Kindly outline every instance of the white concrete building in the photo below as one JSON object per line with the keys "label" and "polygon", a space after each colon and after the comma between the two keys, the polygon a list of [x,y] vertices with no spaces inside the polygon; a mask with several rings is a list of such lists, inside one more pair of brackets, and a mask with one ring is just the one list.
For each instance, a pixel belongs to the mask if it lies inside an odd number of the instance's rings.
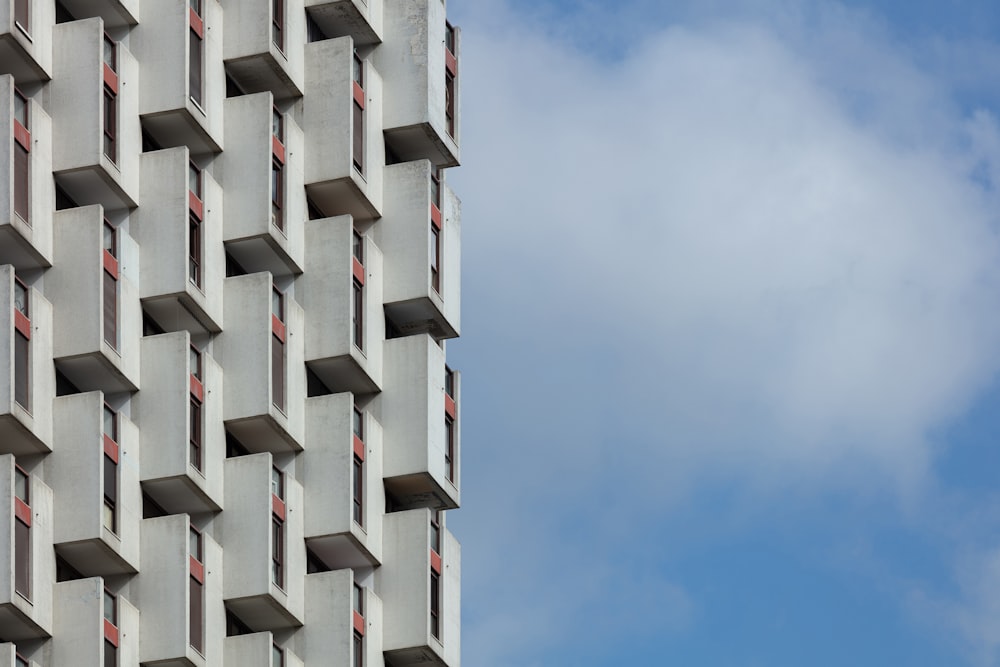
{"label": "white concrete building", "polygon": [[446,20],[446,0],[0,0],[0,151],[0,279],[0,509],[0,667],[460,667],[460,545],[446,529],[445,513],[461,504],[460,378],[446,366],[445,342],[460,335],[460,203],[443,174],[460,163],[459,34]]}

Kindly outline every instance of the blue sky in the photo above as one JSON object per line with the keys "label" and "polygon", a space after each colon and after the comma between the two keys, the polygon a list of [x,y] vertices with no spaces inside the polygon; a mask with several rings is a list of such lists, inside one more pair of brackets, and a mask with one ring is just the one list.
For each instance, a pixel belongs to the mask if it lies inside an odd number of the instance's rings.
{"label": "blue sky", "polygon": [[447,520],[463,544],[463,661],[478,667],[627,665],[988,667],[1000,664],[1000,126],[1000,7],[984,1],[894,2],[761,0],[595,1],[451,0],[448,13],[462,29],[463,168],[447,175],[463,202],[463,338],[447,346],[450,362],[462,371],[462,509]]}

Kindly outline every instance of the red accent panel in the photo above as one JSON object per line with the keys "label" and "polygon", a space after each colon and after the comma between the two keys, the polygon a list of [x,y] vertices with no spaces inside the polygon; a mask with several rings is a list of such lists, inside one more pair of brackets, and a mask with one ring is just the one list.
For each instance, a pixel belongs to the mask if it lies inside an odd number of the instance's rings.
{"label": "red accent panel", "polygon": [[272,312],[272,332],[281,342],[285,342],[286,334],[286,327]]}
{"label": "red accent panel", "polygon": [[285,164],[285,148],[278,138],[272,135],[272,153],[275,159],[277,159],[281,164]]}
{"label": "red accent panel", "polygon": [[353,84],[353,98],[360,108],[364,110],[365,104],[365,95],[363,90],[359,84],[355,81]]}
{"label": "red accent panel", "polygon": [[116,463],[118,463],[119,457],[119,447],[117,443],[108,436],[104,434],[103,439],[103,446],[105,454]]}
{"label": "red accent panel", "polygon": [[190,379],[190,392],[199,402],[203,402],[204,391],[203,384],[191,374]]}
{"label": "red accent panel", "polygon": [[189,190],[189,209],[199,221],[203,219],[203,202],[194,193]]}
{"label": "red accent panel", "polygon": [[204,565],[193,557],[195,556],[190,556],[189,559],[190,573],[191,577],[200,583],[204,583]]}
{"label": "red accent panel", "polygon": [[359,634],[363,636],[365,632],[365,625],[364,618],[356,611],[352,611],[353,615],[353,626],[355,631]]}
{"label": "red accent panel", "polygon": [[435,572],[439,574],[441,573],[442,561],[441,556],[432,548],[430,551],[430,559],[431,569]]}
{"label": "red accent panel", "polygon": [[18,121],[14,118],[13,127],[13,135],[15,139],[25,150],[30,152],[30,132]]}
{"label": "red accent panel", "polygon": [[365,456],[365,446],[363,441],[355,435],[353,437],[353,449],[354,455],[364,462]]}
{"label": "red accent panel", "polygon": [[30,320],[23,314],[20,311],[14,310],[14,321],[15,329],[21,333],[30,340],[31,336]]}
{"label": "red accent panel", "polygon": [[20,520],[29,527],[31,526],[31,511],[29,506],[24,503],[21,499],[14,497],[14,514],[16,518]]}
{"label": "red accent panel", "polygon": [[445,410],[446,414],[452,418],[456,418],[456,403],[454,399],[446,394],[445,395]]}
{"label": "red accent panel", "polygon": [[286,503],[276,496],[277,495],[272,494],[272,513],[284,522],[286,515]]}
{"label": "red accent panel", "polygon": [[442,228],[442,214],[440,210],[435,203],[430,203],[430,213],[431,221],[435,228],[439,230]]}
{"label": "red accent panel", "polygon": [[116,647],[119,645],[119,633],[118,628],[105,618],[104,621],[104,638]]}
{"label": "red accent panel", "polygon": [[352,259],[353,261],[352,269],[354,278],[363,286],[365,281],[365,272],[363,267],[356,257]]}
{"label": "red accent panel", "polygon": [[445,50],[446,62],[446,68],[453,76],[457,75],[457,57],[449,51],[446,46]]}
{"label": "red accent panel", "polygon": [[111,276],[117,280],[119,276],[119,267],[118,262],[106,249],[103,253],[103,264],[104,268]]}
{"label": "red accent panel", "polygon": [[189,8],[189,23],[191,28],[199,37],[204,38],[204,26],[202,18],[195,12],[193,8]]}
{"label": "red accent panel", "polygon": [[105,63],[103,66],[103,79],[104,83],[113,93],[117,94],[118,90],[119,80],[117,74]]}

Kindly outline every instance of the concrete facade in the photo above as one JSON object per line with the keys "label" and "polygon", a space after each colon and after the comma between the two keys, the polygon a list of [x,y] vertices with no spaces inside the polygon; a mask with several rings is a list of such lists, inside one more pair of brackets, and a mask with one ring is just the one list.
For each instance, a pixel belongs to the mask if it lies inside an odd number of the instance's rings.
{"label": "concrete facade", "polygon": [[444,0],[0,0],[0,193],[0,518],[0,667],[409,667],[461,667],[460,545],[446,528],[446,515],[461,503],[461,378],[446,365],[446,343],[461,333],[461,207],[444,174],[460,160],[460,32],[447,22]]}

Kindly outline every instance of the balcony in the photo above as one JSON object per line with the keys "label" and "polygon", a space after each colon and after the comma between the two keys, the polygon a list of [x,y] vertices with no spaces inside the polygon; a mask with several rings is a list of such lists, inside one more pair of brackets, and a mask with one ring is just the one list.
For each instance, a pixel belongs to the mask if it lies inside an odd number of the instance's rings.
{"label": "balcony", "polygon": [[[383,605],[370,586],[363,586],[359,592],[360,605],[355,603],[355,575],[350,569],[345,569],[306,575],[305,603],[308,622],[303,630],[305,634],[306,665],[357,665],[353,649],[360,643],[364,656],[360,664],[369,665],[382,665]],[[355,611],[359,605],[361,613]]]}
{"label": "balcony", "polygon": [[221,518],[227,541],[224,556],[224,598],[228,609],[253,631],[271,630],[302,625],[304,617],[303,600],[304,593],[305,553],[301,546],[303,539],[303,488],[292,476],[276,468],[271,455],[266,453],[225,459],[225,511]]}
{"label": "balcony", "polygon": [[139,663],[165,667],[206,667],[222,663],[225,632],[222,596],[223,549],[208,534],[192,532],[188,515],[181,514],[142,520],[141,549],[142,570],[130,581],[130,595],[142,612],[140,618]]}
{"label": "balcony", "polygon": [[[5,517],[0,532],[0,601],[0,636],[9,641],[18,641],[44,638],[52,635],[52,586],[55,580],[55,563],[52,557],[53,515],[53,495],[51,489],[36,476],[20,470],[15,475],[15,463],[13,455],[0,456],[0,496],[0,516]],[[20,559],[18,554],[28,554]]]}
{"label": "balcony", "polygon": [[[53,586],[54,604],[54,631],[51,643],[53,665],[137,665],[139,653],[140,611],[123,597],[106,588],[109,582],[99,577],[94,577],[57,583]],[[106,655],[110,650],[114,655]]]}
{"label": "balcony", "polygon": [[383,90],[382,79],[369,60],[355,59],[354,44],[349,37],[306,44],[306,84],[309,91],[308,103],[303,106],[304,129],[311,142],[305,156],[305,181],[309,199],[327,216],[349,214],[358,220],[369,220],[381,216],[385,150],[381,122],[383,114]]}
{"label": "balcony", "polygon": [[460,545],[446,529],[439,527],[441,552],[432,548],[431,511],[425,509],[387,514],[384,525],[384,559],[382,567],[375,572],[384,605],[383,648],[386,666],[395,667],[408,667],[412,665],[431,665],[437,667],[457,667],[460,663],[460,584],[461,554]]}
{"label": "balcony", "polygon": [[36,290],[16,280],[12,266],[0,266],[0,320],[0,343],[4,352],[2,358],[7,359],[4,382],[0,382],[0,452],[21,455],[51,452],[52,434],[52,401],[55,396],[54,368],[52,362],[53,313],[51,304]]}
{"label": "balcony", "polygon": [[[453,30],[449,33],[445,12],[445,3],[435,0],[399,0],[386,5],[384,24],[385,41],[373,54],[375,65],[382,76],[385,86],[383,125],[387,149],[402,162],[426,159],[440,167],[458,166],[460,159],[459,147],[460,125],[458,62],[458,33]],[[450,43],[454,51],[446,47]]]}
{"label": "balcony", "polygon": [[383,391],[375,400],[383,431],[384,456],[383,461],[384,484],[394,509],[409,509],[423,507],[438,509],[454,509],[460,505],[459,473],[461,453],[459,415],[456,408],[459,396],[449,397],[445,391],[445,370],[444,351],[427,335],[386,340],[384,345],[385,363]]}
{"label": "balcony", "polygon": [[302,273],[303,258],[303,230],[301,222],[306,219],[301,162],[298,158],[304,151],[303,133],[288,114],[275,114],[273,98],[268,92],[225,99],[226,134],[232,138],[227,144],[230,148],[223,154],[225,203],[224,238],[226,249],[246,272],[268,271],[277,276]]}
{"label": "balcony", "polygon": [[[237,665],[242,667],[304,667],[303,661],[288,648],[281,647],[276,641],[274,635],[270,632],[260,632],[250,634],[228,637],[224,641],[224,665]],[[281,652],[282,656],[280,664],[272,655],[276,650]]]}
{"label": "balcony", "polygon": [[53,145],[60,147],[53,151],[52,170],[60,187],[79,205],[100,204],[107,210],[134,208],[137,204],[139,189],[139,156],[142,142],[140,125],[136,120],[139,104],[139,67],[137,61],[123,43],[109,44],[106,51],[104,23],[99,17],[56,25],[53,32],[55,42],[54,77],[49,86],[53,123]]}
{"label": "balcony", "polygon": [[186,331],[142,338],[142,371],[145,388],[132,399],[132,411],[143,432],[143,451],[141,477],[143,491],[170,514],[212,512],[221,510],[223,501],[222,462],[225,457],[225,433],[222,420],[223,400],[223,376],[221,367],[206,353],[193,348]]}
{"label": "balcony", "polygon": [[122,27],[133,26],[138,23],[140,0],[60,0],[63,6],[77,19],[82,19],[95,16],[100,16],[108,27],[118,28]]}
{"label": "balcony", "polygon": [[401,335],[428,333],[440,340],[459,336],[460,327],[460,283],[461,221],[458,200],[444,183],[438,185],[440,207],[434,203],[431,166],[426,160],[386,166],[384,218],[374,227],[375,239],[385,258],[383,297],[386,318]]}
{"label": "balcony", "polygon": [[0,72],[12,75],[22,84],[48,81],[51,77],[52,68],[53,40],[52,30],[55,24],[55,11],[53,2],[27,2],[23,0],[0,0],[0,17],[4,17],[0,29]]}
{"label": "balcony", "polygon": [[45,288],[54,308],[54,333],[53,352],[57,367],[80,391],[101,390],[108,393],[138,390],[139,382],[142,317],[137,288],[139,248],[124,231],[106,223],[101,206],[88,206],[58,211],[55,215],[55,264],[45,273]]}
{"label": "balcony", "polygon": [[223,369],[227,388],[224,395],[224,418],[227,430],[252,452],[284,452],[301,450],[304,437],[304,404],[306,384],[303,343],[304,335],[304,310],[287,294],[281,295],[274,287],[270,273],[255,273],[225,279],[224,316],[226,328],[215,340],[214,349],[216,357]]}
{"label": "balcony", "polygon": [[307,316],[306,325],[305,358],[309,367],[332,392],[349,391],[362,394],[380,391],[382,384],[382,342],[385,337],[382,298],[383,255],[368,235],[356,234],[350,215],[305,222],[306,246],[306,270],[297,285]]}
{"label": "balcony", "polygon": [[305,0],[305,8],[311,18],[327,38],[350,36],[356,44],[366,46],[376,44],[382,41],[383,10],[383,0]]}
{"label": "balcony", "polygon": [[[305,33],[305,16],[301,0],[287,0],[277,5],[271,0],[222,0],[225,17],[224,56],[226,71],[246,93],[269,91],[278,99],[301,96],[304,90],[303,79],[303,56],[300,39]],[[277,7],[283,10],[281,16],[271,13]]]}
{"label": "balcony", "polygon": [[[2,643],[0,646],[0,666],[5,667],[40,667],[40,663],[33,659],[36,654],[41,658],[44,655],[45,647],[32,645],[31,646],[19,647],[13,643]],[[17,662],[18,658],[25,660],[27,662]]]}
{"label": "balcony", "polygon": [[[347,393],[306,398],[306,449],[304,453],[304,485],[306,496],[305,534],[309,550],[332,569],[372,567],[380,564],[382,552],[382,518],[385,511],[385,496],[382,484],[382,429],[370,412],[359,410],[360,424],[355,426],[355,396]],[[361,479],[361,492],[356,503],[355,476],[359,470]]]}
{"label": "balcony", "polygon": [[139,111],[142,127],[162,149],[186,145],[195,154],[220,152],[223,147],[223,105],[226,95],[225,71],[223,65],[223,9],[217,0],[201,0],[202,12],[198,16],[187,2],[142,2],[142,21],[130,31],[130,42],[137,57],[143,64],[143,76],[139,84]]}
{"label": "balcony", "polygon": [[111,409],[101,391],[57,397],[54,401],[54,453],[47,459],[49,480],[59,491],[55,498],[55,518],[54,541],[57,553],[84,576],[129,574],[137,571],[139,564],[139,539],[142,503],[139,482],[140,456],[139,429],[124,415]]}
{"label": "balcony", "polygon": [[6,75],[0,77],[0,149],[13,158],[0,161],[0,182],[6,184],[0,195],[0,264],[11,264],[21,271],[50,266],[52,257],[52,219],[54,196],[54,187],[52,177],[52,121],[41,105],[16,91],[13,77]]}
{"label": "balcony", "polygon": [[141,154],[141,189],[143,205],[131,217],[130,233],[140,246],[142,279],[140,293],[144,310],[166,331],[186,330],[196,333],[221,332],[223,282],[225,275],[225,253],[222,241],[223,191],[208,171],[193,165],[188,148],[180,147]]}

